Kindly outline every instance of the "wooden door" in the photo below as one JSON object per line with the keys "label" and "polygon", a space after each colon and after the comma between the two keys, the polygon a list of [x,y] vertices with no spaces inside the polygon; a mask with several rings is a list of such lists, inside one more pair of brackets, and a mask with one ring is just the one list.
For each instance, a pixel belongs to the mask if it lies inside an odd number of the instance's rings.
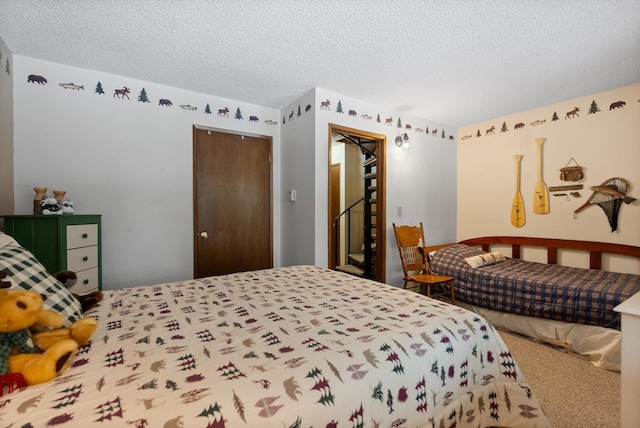
{"label": "wooden door", "polygon": [[[349,137],[345,139],[356,141],[363,140],[370,143],[375,141],[375,151],[377,159],[375,170],[376,170],[376,189],[375,244],[375,268],[372,276],[378,281],[385,282],[386,274],[386,165],[386,135],[367,132],[334,124],[329,124],[328,142],[329,158],[329,177],[332,176],[331,170],[332,166],[331,153],[334,134],[338,134],[340,138]],[[331,207],[331,202],[333,200],[335,191],[330,177],[328,186],[329,212],[329,216],[328,229],[329,237],[328,241],[329,245],[329,260],[331,260],[333,251],[331,250],[332,246],[333,221]],[[345,171],[345,178],[350,175],[349,171]],[[361,163],[357,168],[364,168]],[[349,165],[345,165],[345,169],[349,168]],[[343,229],[342,234],[346,233]]]}
{"label": "wooden door", "polygon": [[194,278],[273,267],[272,212],[272,166],[271,159],[272,141],[270,137],[243,135],[194,127]]}

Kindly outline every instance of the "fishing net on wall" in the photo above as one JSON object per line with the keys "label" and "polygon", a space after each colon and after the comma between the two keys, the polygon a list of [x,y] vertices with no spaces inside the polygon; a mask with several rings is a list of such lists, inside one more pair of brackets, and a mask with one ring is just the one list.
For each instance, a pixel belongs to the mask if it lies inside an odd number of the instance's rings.
{"label": "fishing net on wall", "polygon": [[[636,200],[632,198],[626,197],[624,199],[617,195],[601,192],[603,191],[594,191],[587,203],[582,206],[575,211],[576,214],[583,209],[590,205],[598,205],[604,212],[610,224],[612,232],[617,229],[618,217],[619,211],[623,201],[627,203],[631,203],[627,199],[632,200]],[[627,192],[629,185],[627,181],[618,177],[607,179],[600,187],[605,187],[618,192],[623,195]]]}

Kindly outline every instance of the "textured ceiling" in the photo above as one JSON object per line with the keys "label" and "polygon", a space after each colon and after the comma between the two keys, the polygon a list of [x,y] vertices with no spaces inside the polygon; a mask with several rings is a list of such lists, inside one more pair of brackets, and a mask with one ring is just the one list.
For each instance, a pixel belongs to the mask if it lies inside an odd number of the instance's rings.
{"label": "textured ceiling", "polygon": [[626,85],[640,82],[640,0],[389,0],[239,1],[221,0],[0,0],[0,37],[12,53],[88,69],[92,69],[280,109],[315,87],[321,88],[456,127],[466,125]]}

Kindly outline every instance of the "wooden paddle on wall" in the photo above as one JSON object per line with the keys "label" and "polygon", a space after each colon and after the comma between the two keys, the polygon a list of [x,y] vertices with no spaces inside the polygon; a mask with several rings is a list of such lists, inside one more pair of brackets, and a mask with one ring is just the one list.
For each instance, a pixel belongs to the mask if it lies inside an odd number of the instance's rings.
{"label": "wooden paddle on wall", "polygon": [[525,215],[523,198],[520,189],[520,167],[521,163],[522,155],[513,155],[516,162],[516,189],[515,194],[513,200],[511,211],[511,222],[513,226],[518,227],[522,227],[525,223]]}
{"label": "wooden paddle on wall", "polygon": [[536,138],[537,148],[538,176],[536,185],[534,191],[534,198],[533,211],[537,214],[544,214],[549,213],[549,195],[548,190],[542,178],[542,145],[546,138]]}

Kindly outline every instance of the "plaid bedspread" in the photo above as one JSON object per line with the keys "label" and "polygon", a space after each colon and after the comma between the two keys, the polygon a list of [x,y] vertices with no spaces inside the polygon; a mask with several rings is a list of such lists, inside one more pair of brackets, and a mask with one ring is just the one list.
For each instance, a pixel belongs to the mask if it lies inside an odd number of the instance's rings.
{"label": "plaid bedspread", "polygon": [[482,250],[462,244],[456,244],[437,251],[433,256],[430,266],[434,272],[455,277],[456,297],[460,301],[498,311],[541,318],[620,329],[620,314],[612,310],[618,304],[640,291],[640,275],[628,274],[537,263],[510,258],[504,262],[473,269],[464,262],[464,258],[481,254]]}

